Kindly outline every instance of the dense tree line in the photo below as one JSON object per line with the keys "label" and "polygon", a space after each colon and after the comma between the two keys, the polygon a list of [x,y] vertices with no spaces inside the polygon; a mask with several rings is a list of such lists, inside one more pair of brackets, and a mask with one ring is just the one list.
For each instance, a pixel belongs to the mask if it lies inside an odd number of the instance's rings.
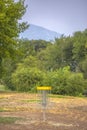
{"label": "dense tree line", "polygon": [[75,95],[73,96],[81,95],[85,92],[86,94],[87,88],[87,28],[83,31],[76,32],[71,36],[67,36],[67,37],[63,35],[59,38],[55,39],[54,43],[42,40],[31,40],[31,41],[27,39],[18,39],[18,37],[19,33],[25,30],[28,26],[26,23],[20,23],[19,21],[25,12],[26,11],[26,7],[24,5],[24,0],[19,0],[18,2],[14,2],[14,0],[1,0],[0,3],[0,73],[0,82],[1,82],[9,89],[19,91],[36,91],[36,86],[52,86],[52,93],[56,94],[69,95]]}
{"label": "dense tree line", "polygon": [[[74,96],[78,95],[82,95],[87,89],[87,40],[87,30],[82,31],[84,32],[75,32],[73,36],[69,36],[67,37],[63,36],[59,39],[55,39],[54,43],[49,42],[42,40],[33,40],[29,41],[28,39],[23,39],[17,40],[17,48],[20,53],[20,55],[15,56],[15,59],[13,60],[6,58],[3,63],[4,69],[5,70],[3,78],[4,82],[10,89],[20,91],[34,91],[36,90],[36,86],[44,86],[44,85],[48,86],[52,86],[52,93],[57,94],[70,95],[74,95]],[[8,65],[8,66],[5,65],[9,64]]]}

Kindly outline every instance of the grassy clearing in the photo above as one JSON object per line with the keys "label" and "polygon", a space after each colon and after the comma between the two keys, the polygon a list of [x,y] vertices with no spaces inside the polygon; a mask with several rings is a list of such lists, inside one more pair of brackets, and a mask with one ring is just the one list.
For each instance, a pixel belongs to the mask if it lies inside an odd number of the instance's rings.
{"label": "grassy clearing", "polygon": [[15,117],[0,117],[0,124],[9,124],[14,123],[21,118]]}

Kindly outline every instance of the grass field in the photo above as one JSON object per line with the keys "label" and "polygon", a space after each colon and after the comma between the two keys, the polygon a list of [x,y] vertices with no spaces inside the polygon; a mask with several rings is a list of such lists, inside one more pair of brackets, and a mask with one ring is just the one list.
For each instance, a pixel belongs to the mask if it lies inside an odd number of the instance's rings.
{"label": "grass field", "polygon": [[21,93],[17,93],[1,91],[0,94],[0,130],[87,130],[87,98],[75,97],[52,95],[49,96],[49,104],[46,110],[46,120],[44,123],[43,118],[43,113],[41,105],[40,106],[40,101],[37,94]]}

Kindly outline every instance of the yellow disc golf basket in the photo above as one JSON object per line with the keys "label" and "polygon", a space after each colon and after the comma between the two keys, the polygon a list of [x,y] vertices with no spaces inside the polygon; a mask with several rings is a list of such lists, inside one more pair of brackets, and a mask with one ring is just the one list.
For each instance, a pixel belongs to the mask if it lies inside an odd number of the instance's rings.
{"label": "yellow disc golf basket", "polygon": [[46,110],[49,103],[49,95],[51,92],[51,90],[52,88],[48,86],[40,86],[42,87],[37,87],[38,94],[39,96],[39,100],[40,102],[39,103],[41,104],[43,112],[43,119],[45,122],[46,118]]}

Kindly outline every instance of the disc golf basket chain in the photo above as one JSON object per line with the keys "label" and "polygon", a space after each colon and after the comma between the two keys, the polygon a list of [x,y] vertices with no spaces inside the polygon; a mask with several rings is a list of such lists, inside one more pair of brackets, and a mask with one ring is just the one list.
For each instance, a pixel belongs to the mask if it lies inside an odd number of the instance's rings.
{"label": "disc golf basket chain", "polygon": [[38,94],[39,98],[39,104],[41,105],[43,113],[43,121],[46,121],[46,109],[48,108],[49,102],[49,94],[51,93],[51,89],[53,88],[46,86],[42,86],[44,87],[37,87]]}

